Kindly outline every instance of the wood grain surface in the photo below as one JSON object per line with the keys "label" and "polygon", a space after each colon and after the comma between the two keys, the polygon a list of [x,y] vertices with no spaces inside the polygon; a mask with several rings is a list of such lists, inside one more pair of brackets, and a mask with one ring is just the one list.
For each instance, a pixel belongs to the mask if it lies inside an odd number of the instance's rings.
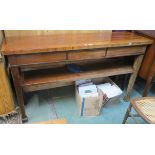
{"label": "wood grain surface", "polygon": [[106,37],[109,37],[107,36],[111,37],[112,30],[4,30],[5,36],[6,38],[11,37],[17,37],[32,36],[48,35],[59,34],[70,34],[85,33],[90,33],[99,32],[103,32]]}
{"label": "wood grain surface", "polygon": [[56,51],[61,52],[59,51],[76,50],[85,49],[113,47],[126,46],[143,45],[147,45],[152,43],[153,41],[152,40],[145,37],[140,36],[130,32],[113,32],[111,38],[107,37],[108,38],[105,37],[104,32],[92,32],[94,33],[89,33],[61,34],[47,35],[41,36],[37,36],[17,37],[10,37],[6,38],[6,40],[3,44],[2,51],[4,55],[23,54],[37,53],[44,52],[51,52]]}
{"label": "wood grain surface", "polygon": [[[12,95],[9,83],[8,82],[7,76],[5,70],[5,68],[3,62],[1,52],[0,54],[0,115],[4,115],[13,111],[14,109],[14,104]],[[1,45],[3,38],[2,31],[0,31],[0,51],[1,49]]]}
{"label": "wood grain surface", "polygon": [[126,64],[117,62],[117,66],[116,64],[111,65],[113,64],[100,63],[96,64],[83,65],[80,67],[82,71],[79,73],[72,73],[67,70],[68,69],[64,67],[62,68],[52,69],[48,69],[38,70],[31,72],[32,71],[25,72],[24,76],[24,80],[23,85],[24,91],[33,91],[46,89],[50,88],[63,86],[73,84],[74,81],[81,79],[87,79],[104,77],[116,75],[126,74],[131,73],[133,72],[132,65],[130,64]]}
{"label": "wood grain surface", "polygon": [[107,54],[106,57],[117,57],[124,56],[137,55],[144,54],[146,49],[146,46],[134,46],[132,47],[122,47],[114,48],[110,48],[107,50]]}
{"label": "wood grain surface", "polygon": [[14,105],[14,103],[11,90],[10,87],[6,74],[5,70],[4,65],[1,60],[0,62],[0,115],[3,115],[11,112],[15,110]]}
{"label": "wood grain surface", "polygon": [[75,52],[77,51],[68,52],[68,60],[81,60],[96,59],[100,59],[105,57],[106,53],[106,49],[100,49],[96,50],[82,50],[79,52],[80,51]]}
{"label": "wood grain surface", "polygon": [[45,63],[43,64],[48,63],[61,62],[65,60],[66,60],[66,53],[62,52],[58,52],[60,53],[36,53],[35,55],[29,54],[18,55],[14,56],[14,54],[12,57],[12,55],[8,57],[10,65],[19,65],[34,64],[40,64]]}

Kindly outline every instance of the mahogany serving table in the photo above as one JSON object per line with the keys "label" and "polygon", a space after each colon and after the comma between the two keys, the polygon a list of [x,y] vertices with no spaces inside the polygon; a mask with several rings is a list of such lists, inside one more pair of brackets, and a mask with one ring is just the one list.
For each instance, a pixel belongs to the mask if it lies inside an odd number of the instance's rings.
{"label": "mahogany serving table", "polygon": [[[16,91],[17,99],[21,110],[22,116],[23,121],[27,121],[27,117],[25,112],[24,103],[24,92],[33,91],[50,88],[63,86],[73,84],[75,80],[82,79],[103,77],[116,75],[127,74],[131,73],[125,99],[128,100],[135,82],[136,77],[145,53],[147,45],[152,44],[152,40],[145,37],[140,36],[130,32],[113,32],[110,40],[105,38],[102,33],[103,32],[98,33],[94,33],[70,34],[60,34],[45,36],[17,37],[6,38],[3,44],[2,52],[8,61],[8,65],[10,69],[13,78],[14,84]],[[70,64],[71,63],[78,64],[81,68],[81,72],[77,73],[72,73],[67,70],[66,64]],[[133,59],[132,61],[131,56]]]}

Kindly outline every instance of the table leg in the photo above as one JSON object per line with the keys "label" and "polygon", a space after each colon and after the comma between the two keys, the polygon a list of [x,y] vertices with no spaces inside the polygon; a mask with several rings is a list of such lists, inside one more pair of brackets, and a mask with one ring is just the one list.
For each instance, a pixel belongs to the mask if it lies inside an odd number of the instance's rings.
{"label": "table leg", "polygon": [[129,101],[130,100],[130,96],[135,82],[137,75],[141,65],[144,55],[139,55],[141,56],[137,56],[134,62],[133,67],[133,72],[130,77],[128,85],[126,94],[124,98],[125,101]]}
{"label": "table leg", "polygon": [[22,81],[22,77],[19,70],[19,67],[12,67],[10,68],[13,79],[16,92],[17,99],[21,112],[22,118],[22,122],[24,122],[28,121],[28,119],[25,112],[24,99],[24,95],[23,90],[21,86]]}
{"label": "table leg", "polygon": [[151,72],[151,76],[150,74],[146,82],[143,94],[143,97],[146,97],[148,93],[149,89],[150,90],[152,83],[154,75],[154,72]]}

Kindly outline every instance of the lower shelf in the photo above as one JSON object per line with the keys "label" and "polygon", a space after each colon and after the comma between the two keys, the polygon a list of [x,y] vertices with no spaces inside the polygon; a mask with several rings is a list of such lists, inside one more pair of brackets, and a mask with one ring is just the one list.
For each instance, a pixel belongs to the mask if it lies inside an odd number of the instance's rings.
{"label": "lower shelf", "polygon": [[65,67],[61,68],[50,69],[46,69],[34,71],[25,72],[24,75],[24,83],[23,85],[24,91],[33,91],[58,87],[69,85],[74,83],[74,81],[81,79],[90,79],[104,77],[118,75],[132,73],[133,71],[132,65],[116,63],[117,64],[96,64],[88,65],[81,66],[81,72],[79,73],[70,73]]}

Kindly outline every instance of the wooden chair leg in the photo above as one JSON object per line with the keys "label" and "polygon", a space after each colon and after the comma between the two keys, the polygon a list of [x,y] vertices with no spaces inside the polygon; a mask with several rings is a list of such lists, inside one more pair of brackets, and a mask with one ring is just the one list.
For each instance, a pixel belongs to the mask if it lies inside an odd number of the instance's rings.
{"label": "wooden chair leg", "polygon": [[122,124],[125,124],[128,118],[132,108],[132,105],[130,104],[127,110]]}

